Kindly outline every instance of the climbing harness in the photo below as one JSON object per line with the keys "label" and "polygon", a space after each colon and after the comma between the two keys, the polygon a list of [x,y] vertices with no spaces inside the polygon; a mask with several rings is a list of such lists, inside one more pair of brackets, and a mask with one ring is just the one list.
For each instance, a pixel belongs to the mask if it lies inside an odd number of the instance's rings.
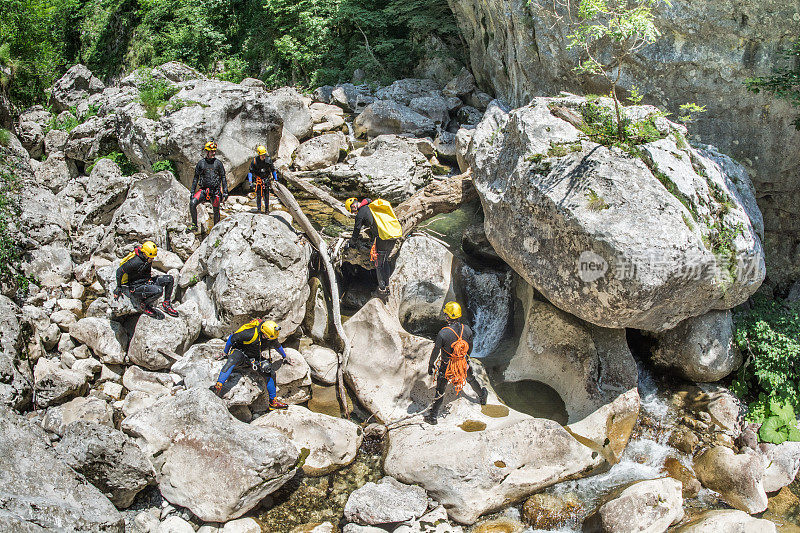
{"label": "climbing harness", "polygon": [[377,263],[378,257],[376,248],[377,238],[373,243],[370,250],[370,261],[371,261],[377,265]]}
{"label": "climbing harness", "polygon": [[463,338],[464,325],[462,323],[461,328],[461,333],[456,333],[454,329],[448,326],[447,329],[449,329],[458,337],[451,345],[452,352],[445,372],[445,377],[455,388],[456,396],[460,393],[463,387],[466,383],[469,366],[467,360],[467,355],[469,351],[469,345]]}
{"label": "climbing harness", "polygon": [[256,195],[259,196],[263,196],[264,184],[263,180],[260,176],[256,176],[256,182],[255,187]]}

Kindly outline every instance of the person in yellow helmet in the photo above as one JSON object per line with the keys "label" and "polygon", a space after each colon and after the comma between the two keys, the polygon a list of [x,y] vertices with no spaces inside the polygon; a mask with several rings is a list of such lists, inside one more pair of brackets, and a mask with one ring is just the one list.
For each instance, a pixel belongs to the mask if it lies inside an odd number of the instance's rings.
{"label": "person in yellow helmet", "polygon": [[259,145],[256,150],[257,154],[251,162],[247,178],[250,186],[255,186],[256,199],[257,205],[257,212],[260,212],[263,197],[265,209],[264,212],[269,214],[269,194],[271,187],[271,181],[278,181],[277,174],[272,161],[268,154],[265,146]]}
{"label": "person in yellow helmet", "polygon": [[164,297],[161,307],[163,311],[176,318],[179,314],[171,305],[171,298],[174,282],[174,278],[170,275],[153,276],[151,270],[153,260],[157,254],[157,246],[151,241],[145,241],[141,246],[137,247],[122,260],[116,272],[116,280],[117,284],[114,294],[116,300],[125,291],[133,304],[145,314],[158,319],[163,319],[164,315],[152,306],[152,302],[160,296],[163,290]]}
{"label": "person in yellow helmet", "polygon": [[219,396],[223,395],[223,386],[233,371],[237,366],[249,363],[254,370],[259,371],[264,375],[267,381],[267,389],[269,397],[269,406],[271,410],[288,408],[287,404],[276,400],[277,390],[275,380],[276,375],[269,358],[263,359],[261,355],[261,351],[274,349],[288,362],[286,354],[278,339],[280,328],[274,321],[270,320],[263,321],[259,319],[255,319],[241,327],[228,337],[224,350],[227,360],[220,373],[217,381],[211,389]]}
{"label": "person in yellow helmet", "polygon": [[[462,387],[468,382],[477,395],[480,404],[485,405],[488,398],[488,390],[478,382],[469,363],[469,358],[473,345],[473,333],[470,327],[461,321],[462,313],[461,307],[457,302],[451,301],[446,304],[443,309],[447,324],[438,334],[430,358],[428,370],[429,375],[437,374],[434,401],[429,411],[423,418],[430,424],[436,424],[439,409],[442,403],[446,386],[448,382],[454,385],[457,394],[461,392]],[[441,358],[437,367],[436,362],[441,352]]]}
{"label": "person in yellow helmet", "polygon": [[[347,245],[354,248],[358,247],[362,227],[366,227],[373,245],[370,254],[370,258],[375,264],[378,286],[378,296],[385,301],[389,294],[389,283],[391,268],[389,257],[397,239],[393,238],[382,238],[378,226],[375,214],[371,208],[373,200],[366,198],[359,200],[355,198],[350,198],[345,201],[345,208],[356,216],[352,235]],[[389,205],[386,200],[375,200],[375,204]]]}
{"label": "person in yellow helmet", "polygon": [[215,158],[218,143],[210,141],[204,145],[205,156],[197,163],[190,193],[190,214],[192,222],[191,229],[197,231],[197,206],[202,202],[206,201],[211,202],[213,210],[213,218],[215,225],[220,219],[220,205],[228,198],[228,190],[224,167],[221,161]]}

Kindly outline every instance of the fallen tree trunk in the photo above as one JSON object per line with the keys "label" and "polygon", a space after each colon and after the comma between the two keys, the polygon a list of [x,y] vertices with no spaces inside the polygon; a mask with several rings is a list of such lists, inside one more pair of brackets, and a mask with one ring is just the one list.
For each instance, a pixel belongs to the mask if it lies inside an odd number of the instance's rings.
{"label": "fallen tree trunk", "polygon": [[283,206],[287,208],[294,219],[302,228],[314,247],[318,250],[327,274],[331,293],[331,303],[334,326],[343,346],[341,355],[338,355],[337,382],[337,389],[340,406],[345,418],[349,418],[349,414],[343,376],[343,370],[347,363],[350,351],[350,343],[344,331],[341,319],[340,300],[339,290],[334,269],[329,256],[326,243],[307,218],[292,194],[286,187],[279,183],[275,183],[273,189]]}
{"label": "fallen tree trunk", "polygon": [[322,188],[318,187],[309,181],[298,177],[291,171],[283,169],[280,173],[288,182],[330,206],[335,210],[348,217],[354,216],[346,211],[342,202],[334,197]]}
{"label": "fallen tree trunk", "polygon": [[411,232],[420,223],[436,215],[454,211],[463,204],[473,200],[477,198],[477,192],[474,187],[470,170],[464,173],[447,179],[434,181],[397,206],[394,210],[401,224],[404,236]]}

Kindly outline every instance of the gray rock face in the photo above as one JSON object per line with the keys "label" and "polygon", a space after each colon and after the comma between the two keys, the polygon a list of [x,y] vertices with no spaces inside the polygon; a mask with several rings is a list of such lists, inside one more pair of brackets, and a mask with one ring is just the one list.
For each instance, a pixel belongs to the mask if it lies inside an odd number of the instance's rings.
{"label": "gray rock face", "polygon": [[35,398],[37,406],[42,408],[63,403],[77,396],[82,396],[87,387],[87,377],[81,373],[68,369],[61,368],[60,363],[41,357],[38,361],[34,370],[34,378]]}
{"label": "gray rock face", "polygon": [[471,73],[466,68],[462,68],[457,76],[447,83],[442,92],[447,96],[464,97],[476,89],[475,79]]}
{"label": "gray rock face", "polygon": [[215,226],[200,246],[186,262],[180,274],[180,286],[185,287],[198,282],[204,282],[218,320],[204,325],[204,333],[217,338],[228,334],[255,317],[268,317],[282,326],[281,337],[291,334],[303,320],[306,301],[309,295],[308,280],[308,264],[310,249],[282,219],[276,216],[264,216],[247,213],[240,213],[227,218]]}
{"label": "gray rock face", "polygon": [[200,319],[197,312],[197,305],[193,302],[187,302],[175,307],[179,314],[178,318],[166,315],[163,321],[144,315],[139,318],[134,334],[130,341],[128,356],[131,363],[138,365],[151,370],[158,370],[169,368],[174,360],[183,354],[199,336],[201,329]]}
{"label": "gray rock face", "polygon": [[680,481],[670,478],[663,478],[638,482],[627,488],[617,497],[601,506],[595,515],[589,518],[590,522],[598,525],[601,531],[609,533],[622,533],[645,532],[653,533],[666,531],[669,526],[681,520],[684,515]]}
{"label": "gray rock face", "polygon": [[80,319],[69,327],[70,336],[87,345],[102,362],[108,364],[122,364],[126,362],[126,356],[128,345],[128,334],[120,323],[106,319],[89,317]]}
{"label": "gray rock face", "polygon": [[414,111],[434,121],[435,125],[446,126],[451,118],[449,112],[451,106],[447,99],[441,96],[427,96],[423,97],[418,97],[411,100],[408,107]]}
{"label": "gray rock face", "polygon": [[70,226],[69,220],[59,208],[59,202],[54,194],[45,188],[33,187],[25,187],[21,194],[21,208],[20,227],[27,237],[32,240],[40,246],[51,244],[65,244]]}
{"label": "gray rock face", "polygon": [[313,412],[302,406],[290,405],[287,410],[273,411],[253,421],[252,425],[262,427],[271,427],[280,431],[298,447],[310,449],[310,453],[306,459],[302,469],[307,475],[318,476],[327,474],[348,465],[354,460],[363,437],[361,428],[348,420]]}
{"label": "gray rock face", "polygon": [[93,397],[79,397],[61,405],[49,408],[42,419],[41,425],[45,430],[58,435],[64,435],[67,427],[74,422],[80,421],[108,426],[113,429],[113,410],[107,402],[99,398]]}
{"label": "gray rock face", "polygon": [[773,492],[779,490],[783,487],[789,485],[796,477],[800,468],[800,443],[796,442],[785,442],[779,445],[765,443],[761,443],[762,451],[765,446],[766,448],[764,455],[764,465],[765,467],[763,481],[764,488],[766,492]]}
{"label": "gray rock face", "polygon": [[292,87],[286,87],[275,90],[269,93],[269,96],[276,108],[283,121],[283,128],[290,133],[299,139],[305,139],[311,134],[312,128],[312,119],[310,111],[305,99],[297,90]]}
{"label": "gray rock face", "polygon": [[21,329],[17,316],[19,309],[8,297],[0,295],[0,404],[16,409],[21,409],[27,406],[31,400],[32,390],[31,385],[33,378],[28,362],[20,358],[21,339],[20,335]]}
{"label": "gray rock face", "polygon": [[764,467],[760,456],[748,453],[736,454],[729,448],[717,446],[708,450],[694,459],[694,469],[700,482],[706,487],[719,493],[726,502],[733,507],[751,514],[758,513],[766,509],[768,503],[762,480],[764,473]]}
{"label": "gray rock face", "polygon": [[76,106],[91,95],[100,93],[106,88],[101,80],[95,77],[89,69],[85,66],[80,64],[76,64],[67,71],[54,85],[52,94],[56,108],[60,111],[69,110],[70,107]]}
{"label": "gray rock face", "polygon": [[160,492],[170,503],[188,508],[203,521],[223,522],[237,518],[248,511],[293,476],[299,455],[295,446],[277,430],[250,426],[234,419],[221,401],[210,390],[192,389],[161,398],[154,404],[137,412],[123,421],[122,430],[137,438],[156,468]]}
{"label": "gray rock face", "polygon": [[7,522],[14,525],[9,531],[41,531],[66,530],[80,532],[95,532],[124,533],[124,518],[103,494],[56,457],[55,453],[44,445],[39,435],[30,429],[23,419],[0,407],[0,418],[3,430],[0,434],[0,524]]}
{"label": "gray rock face", "polygon": [[674,371],[686,379],[697,382],[712,382],[720,380],[741,366],[742,356],[733,342],[733,324],[731,311],[712,311],[703,315],[685,320],[672,329],[656,335],[657,345],[652,354],[654,363],[658,366]]}
{"label": "gray rock face", "polygon": [[130,506],[138,492],[154,481],[154,473],[152,465],[132,439],[121,432],[103,425],[86,422],[76,422],[67,426],[62,439],[55,448],[58,455],[63,461],[77,472],[83,475],[96,487],[108,497],[117,508],[126,508]]}
{"label": "gray rock face", "polygon": [[369,482],[350,494],[345,509],[345,518],[349,521],[364,525],[373,525],[403,522],[421,517],[427,510],[428,499],[425,490],[417,486],[404,484],[387,475],[377,483]]}
{"label": "gray rock face", "polygon": [[311,369],[311,376],[324,384],[331,385],[335,384],[338,361],[336,352],[326,347],[316,345],[312,345],[301,353]]}
{"label": "gray rock face", "polygon": [[[487,237],[500,256],[554,305],[582,319],[604,327],[628,327],[656,331],[672,328],[680,321],[716,309],[727,309],[747,299],[759,286],[765,274],[761,241],[742,204],[735,198],[732,181],[718,165],[690,147],[679,148],[678,126],[657,118],[657,126],[669,134],[666,138],[641,146],[651,167],[643,161],[592,143],[578,129],[551,114],[549,105],[579,108],[586,102],[577,96],[554,99],[537,98],[529,105],[508,113],[493,103],[472,137],[469,158],[484,211]],[[641,118],[651,113],[653,108],[635,107],[624,110]],[[660,180],[679,190],[685,206]],[[713,244],[722,234],[731,236],[726,245]]]}
{"label": "gray rock face", "polygon": [[[751,172],[770,237],[765,241],[770,280],[785,281],[798,278],[800,267],[794,256],[797,244],[798,204],[795,193],[798,183],[797,162],[786,163],[785,153],[797,153],[800,146],[800,136],[789,122],[794,113],[788,102],[767,95],[749,93],[741,81],[745,79],[767,74],[778,59],[779,50],[787,46],[784,35],[795,30],[796,5],[780,2],[742,4],[733,9],[725,2],[710,2],[691,6],[663,5],[656,10],[655,23],[663,35],[656,43],[642,49],[626,67],[620,85],[626,89],[636,85],[645,97],[677,116],[689,93],[696,102],[707,105],[707,110],[693,127],[699,136],[745,164]],[[541,0],[532,2],[449,0],[470,52],[470,68],[483,90],[492,88],[497,96],[516,106],[526,105],[534,96],[565,90],[585,93],[600,92],[589,77],[579,77],[573,70],[580,60],[575,52],[566,50],[571,27],[554,17],[552,2]],[[757,54],[743,53],[741,43],[759,42]],[[713,77],[712,72],[725,74]]]}
{"label": "gray rock face", "polygon": [[435,81],[428,79],[419,79],[409,78],[394,81],[391,85],[380,89],[376,92],[376,96],[381,100],[393,100],[404,105],[409,105],[414,98],[440,95],[439,86]]}
{"label": "gray rock face", "polygon": [[205,76],[195,69],[176,61],[171,61],[157,67],[153,68],[152,73],[153,77],[165,79],[175,83],[198,79],[205,79]]}
{"label": "gray rock face", "polygon": [[88,163],[100,156],[115,151],[119,151],[119,147],[117,135],[118,121],[119,117],[115,115],[99,115],[90,118],[69,132],[68,139],[64,149],[65,155],[71,159]]}
{"label": "gray rock face", "polygon": [[524,324],[519,343],[503,375],[506,381],[536,380],[548,384],[558,392],[567,410],[570,431],[595,445],[600,454],[599,460],[606,460],[612,464],[619,462],[639,413],[638,377],[636,364],[627,344],[624,330],[602,328],[585,322],[560,310],[548,302],[538,298],[533,289],[522,280],[517,281],[516,299],[522,303],[524,311]]}
{"label": "gray rock face", "polygon": [[391,100],[378,100],[368,106],[362,113],[358,115],[354,123],[355,136],[371,138],[386,134],[410,134],[415,137],[433,136],[436,130],[434,121],[427,117],[418,113],[407,106]]}
{"label": "gray rock face", "polygon": [[52,114],[46,111],[42,106],[38,105],[27,109],[19,116],[19,125],[16,129],[23,147],[27,150],[31,157],[38,158],[43,154],[44,147],[43,143],[45,135],[44,130],[52,118]]}
{"label": "gray rock face", "polygon": [[294,162],[294,166],[299,170],[314,170],[332,166],[338,162],[341,151],[347,148],[347,141],[343,133],[337,131],[336,133],[324,134],[313,138],[301,144],[297,150]]}
{"label": "gray rock face", "polygon": [[715,510],[706,512],[690,522],[676,529],[676,533],[715,533],[724,531],[728,533],[776,533],[777,529],[774,523],[768,520],[755,518],[742,511],[736,510]]}

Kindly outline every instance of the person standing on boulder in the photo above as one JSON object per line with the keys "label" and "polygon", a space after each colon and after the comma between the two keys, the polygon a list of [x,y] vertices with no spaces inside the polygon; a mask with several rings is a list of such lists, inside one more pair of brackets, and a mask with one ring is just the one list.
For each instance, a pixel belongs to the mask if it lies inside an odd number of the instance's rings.
{"label": "person standing on boulder", "polygon": [[255,190],[257,206],[257,212],[260,212],[263,197],[265,209],[265,213],[269,214],[269,195],[271,187],[269,182],[277,180],[277,174],[272,161],[267,153],[267,149],[263,145],[259,145],[256,149],[257,155],[251,162],[249,171],[247,178],[251,188],[255,181]]}
{"label": "person standing on boulder", "polygon": [[220,221],[220,204],[228,198],[228,190],[224,167],[221,161],[215,158],[217,145],[214,141],[210,141],[205,144],[205,156],[197,163],[191,188],[190,211],[193,232],[197,230],[197,204],[206,201],[211,202],[213,209],[213,215],[214,225]]}
{"label": "person standing on boulder", "polygon": [[259,371],[267,378],[267,389],[269,397],[269,410],[288,408],[287,404],[281,402],[276,399],[277,390],[275,379],[276,375],[269,357],[262,359],[261,352],[265,349],[270,350],[274,348],[283,358],[288,363],[286,354],[278,339],[280,328],[274,321],[255,319],[244,325],[228,337],[224,350],[227,360],[220,373],[217,381],[211,388],[218,396],[222,397],[222,387],[237,366],[249,363],[254,371]]}
{"label": "person standing on boulder", "polygon": [[[469,363],[469,358],[473,345],[473,333],[470,327],[460,321],[462,311],[460,306],[457,302],[451,301],[444,306],[447,324],[438,334],[430,358],[428,370],[429,375],[437,374],[435,394],[433,403],[429,411],[424,417],[425,421],[430,424],[436,424],[439,409],[442,403],[446,386],[448,382],[454,385],[456,394],[459,394],[464,385],[468,382],[478,396],[481,405],[485,405],[488,397],[488,391],[486,387],[482,387],[477,380]],[[441,352],[441,359],[437,366],[437,359]]]}
{"label": "person standing on boulder", "polygon": [[391,269],[389,257],[397,239],[402,236],[402,228],[388,201],[382,199],[372,200],[366,198],[360,201],[356,198],[350,198],[345,201],[345,209],[356,215],[353,233],[348,245],[355,248],[359,241],[362,227],[366,227],[373,242],[370,252],[370,260],[374,262],[376,270],[378,285],[378,295],[384,301],[388,298],[389,290],[388,286]]}
{"label": "person standing on boulder", "polygon": [[171,298],[174,282],[173,276],[169,275],[152,276],[151,269],[153,260],[157,254],[157,246],[151,241],[145,241],[141,246],[136,248],[122,259],[116,273],[116,281],[117,285],[113,293],[116,301],[124,291],[133,304],[145,314],[158,319],[163,319],[164,315],[152,306],[152,302],[158,298],[163,292],[164,297],[161,306],[164,311],[171,316],[177,317],[178,313],[171,305]]}

